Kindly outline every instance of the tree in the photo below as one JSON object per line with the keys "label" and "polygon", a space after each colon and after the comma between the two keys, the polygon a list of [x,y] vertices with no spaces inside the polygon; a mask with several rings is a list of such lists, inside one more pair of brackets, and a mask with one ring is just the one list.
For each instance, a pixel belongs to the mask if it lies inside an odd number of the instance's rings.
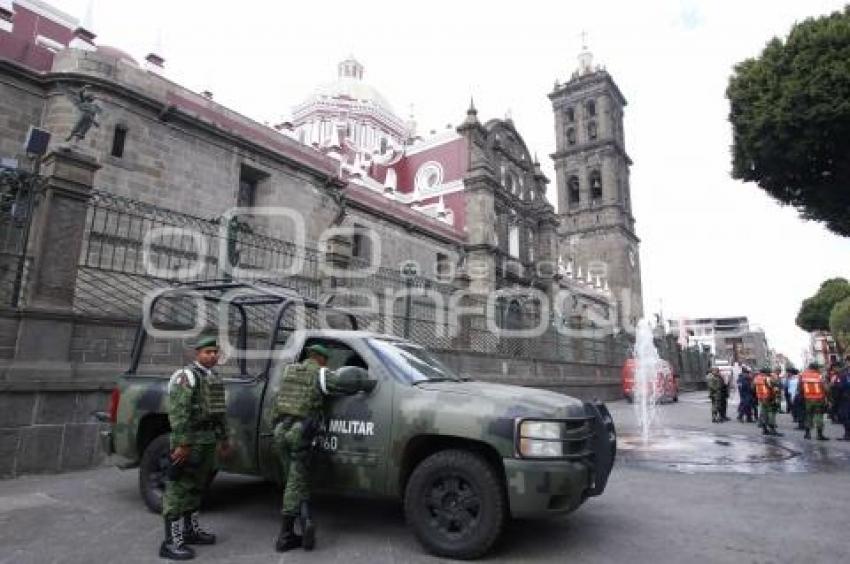
{"label": "tree", "polygon": [[748,59],[736,65],[726,92],[730,105],[729,120],[733,128],[732,177],[756,184],[782,204],[796,206],[803,218],[823,222],[828,229],[843,236],[850,236],[850,4],[843,11],[795,24],[785,41],[773,37],[758,58]]}
{"label": "tree", "polygon": [[850,298],[845,298],[834,306],[830,315],[830,330],[841,349],[846,351],[850,346]]}
{"label": "tree", "polygon": [[834,278],[824,281],[815,295],[804,300],[797,316],[796,323],[800,328],[808,332],[815,331],[830,331],[830,314],[837,303],[850,297],[850,282],[843,278]]}

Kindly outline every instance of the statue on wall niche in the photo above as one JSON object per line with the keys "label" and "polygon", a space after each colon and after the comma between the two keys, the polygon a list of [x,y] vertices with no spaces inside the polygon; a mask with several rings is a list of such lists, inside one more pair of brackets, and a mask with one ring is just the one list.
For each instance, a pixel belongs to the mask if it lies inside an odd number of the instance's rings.
{"label": "statue on wall niche", "polygon": [[88,91],[88,85],[84,85],[79,91],[66,90],[65,94],[71,101],[77,109],[79,113],[78,119],[65,141],[82,141],[86,136],[92,126],[100,128],[96,118],[103,110],[92,95]]}

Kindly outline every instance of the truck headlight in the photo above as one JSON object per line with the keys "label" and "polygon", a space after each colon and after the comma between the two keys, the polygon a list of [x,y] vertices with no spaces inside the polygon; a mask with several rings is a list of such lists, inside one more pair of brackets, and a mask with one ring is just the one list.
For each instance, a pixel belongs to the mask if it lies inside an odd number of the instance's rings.
{"label": "truck headlight", "polygon": [[519,452],[522,457],[563,457],[562,426],[559,422],[533,421],[525,421],[520,425],[519,432],[520,436],[519,445]]}

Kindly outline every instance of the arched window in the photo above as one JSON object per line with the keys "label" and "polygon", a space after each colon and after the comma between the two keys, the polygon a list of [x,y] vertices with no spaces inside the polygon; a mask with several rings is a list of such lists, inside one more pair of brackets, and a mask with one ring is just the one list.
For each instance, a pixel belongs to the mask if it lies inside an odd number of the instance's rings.
{"label": "arched window", "polygon": [[580,189],[579,180],[577,176],[571,176],[568,181],[568,196],[570,204],[576,204],[580,202]]}
{"label": "arched window", "polygon": [[510,172],[506,172],[504,178],[504,184],[505,190],[509,192],[513,192],[514,188],[514,181],[513,176]]}
{"label": "arched window", "polygon": [[565,119],[567,123],[573,123],[575,120],[575,111],[573,107],[570,107],[566,109],[565,114]]}
{"label": "arched window", "polygon": [[575,145],[576,141],[576,133],[575,128],[571,127],[567,129],[566,136],[567,142],[569,146]]}
{"label": "arched window", "polygon": [[597,125],[595,121],[590,121],[587,126],[588,139],[592,141],[597,139]]}
{"label": "arched window", "polygon": [[586,114],[589,118],[590,117],[596,116],[596,108],[595,101],[591,100],[588,100],[585,105]]}
{"label": "arched window", "polygon": [[591,196],[591,200],[598,200],[602,198],[602,186],[601,173],[597,170],[590,172],[589,181]]}

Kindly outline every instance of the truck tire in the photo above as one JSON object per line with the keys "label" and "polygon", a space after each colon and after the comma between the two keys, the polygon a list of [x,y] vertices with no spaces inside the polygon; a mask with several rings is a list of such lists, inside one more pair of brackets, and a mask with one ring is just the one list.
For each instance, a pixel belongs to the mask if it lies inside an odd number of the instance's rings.
{"label": "truck tire", "polygon": [[168,434],[162,434],[153,439],[144,450],[139,467],[139,486],[141,496],[145,504],[152,513],[162,514],[162,498],[165,486],[166,474],[169,464],[170,447]]}
{"label": "truck tire", "polygon": [[463,450],[444,450],[429,456],[415,468],[406,486],[404,502],[405,515],[417,538],[426,549],[435,555],[461,559],[473,559],[484,555],[493,545],[501,534],[507,511],[507,505],[502,481],[494,468],[479,455]]}

